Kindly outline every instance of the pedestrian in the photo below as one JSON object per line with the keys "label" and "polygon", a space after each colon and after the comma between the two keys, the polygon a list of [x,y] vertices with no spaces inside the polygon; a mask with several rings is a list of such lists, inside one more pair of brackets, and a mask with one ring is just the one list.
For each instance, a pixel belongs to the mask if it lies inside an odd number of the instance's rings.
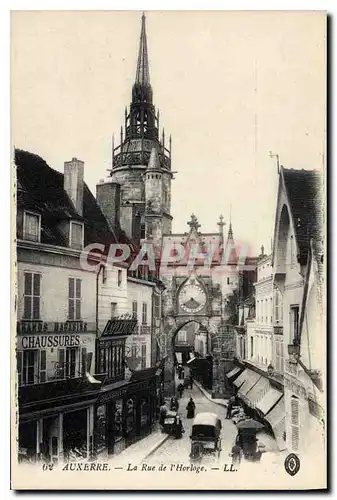
{"label": "pedestrian", "polygon": [[233,403],[229,400],[228,405],[227,403],[227,408],[226,419],[230,419],[232,414]]}
{"label": "pedestrian", "polygon": [[175,439],[179,439],[182,437],[182,433],[184,432],[182,421],[180,417],[178,415],[175,420],[174,433]]}
{"label": "pedestrian", "polygon": [[235,443],[232,448],[231,452],[232,460],[232,464],[235,465],[240,464],[241,462],[242,454],[242,450],[240,446],[236,443]]}
{"label": "pedestrian", "polygon": [[184,387],[183,384],[180,383],[177,388],[177,391],[179,395],[179,396],[181,400],[184,391]]}
{"label": "pedestrian", "polygon": [[195,410],[195,404],[192,397],[191,397],[186,407],[187,413],[187,418],[194,418]]}
{"label": "pedestrian", "polygon": [[193,389],[193,378],[194,377],[190,376],[190,388]]}

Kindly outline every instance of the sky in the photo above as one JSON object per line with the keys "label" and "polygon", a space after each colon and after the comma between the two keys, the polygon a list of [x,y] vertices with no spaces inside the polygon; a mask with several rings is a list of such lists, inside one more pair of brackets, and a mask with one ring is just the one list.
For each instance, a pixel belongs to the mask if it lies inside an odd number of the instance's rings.
{"label": "sky", "polygon": [[[325,35],[325,16],[320,12],[280,11],[244,12],[148,11],[146,17],[150,72],[155,104],[160,110],[160,121],[167,137],[172,133],[172,170],[177,171],[172,182],[172,198],[173,232],[188,231],[187,223],[192,212],[196,214],[204,232],[218,231],[217,221],[222,212],[228,225],[230,211],[235,240],[250,244],[253,253],[259,253],[261,245],[269,252],[273,235],[278,179],[276,159],[269,157],[269,151],[278,154],[284,168],[322,169],[324,155],[326,100]],[[85,181],[95,195],[97,182],[106,176],[111,163],[111,136],[119,137],[120,126],[124,123],[124,108],[131,102],[131,89],[135,77],[142,12],[134,11],[12,11],[11,70],[11,99],[12,145],[41,155],[52,168],[62,171],[64,162],[76,157],[85,162]]]}

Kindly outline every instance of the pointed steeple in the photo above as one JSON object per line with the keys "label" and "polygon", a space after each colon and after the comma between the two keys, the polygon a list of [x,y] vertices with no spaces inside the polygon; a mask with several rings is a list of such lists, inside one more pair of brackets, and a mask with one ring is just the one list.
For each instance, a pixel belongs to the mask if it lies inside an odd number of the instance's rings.
{"label": "pointed steeple", "polygon": [[125,166],[134,167],[145,167],[148,165],[152,148],[156,147],[161,167],[171,171],[171,153],[159,137],[159,112],[157,112],[153,103],[153,94],[152,87],[150,83],[148,51],[145,14],[143,13],[141,19],[141,27],[138,51],[135,79],[132,88],[132,96],[130,107],[125,109],[124,124],[124,130],[120,137],[120,145],[114,147],[113,164],[112,170]]}
{"label": "pointed steeple", "polygon": [[160,161],[159,158],[157,150],[154,146],[151,151],[151,153],[147,169],[146,171],[152,170],[161,171]]}
{"label": "pointed steeple", "polygon": [[146,28],[146,20],[144,12],[141,19],[141,31],[139,49],[137,67],[135,83],[143,86],[150,85],[149,66],[147,45]]}
{"label": "pointed steeple", "polygon": [[227,263],[230,265],[231,264],[236,264],[238,260],[235,245],[232,226],[231,217],[231,207],[230,210],[230,217],[228,233],[227,237],[226,250],[228,259]]}

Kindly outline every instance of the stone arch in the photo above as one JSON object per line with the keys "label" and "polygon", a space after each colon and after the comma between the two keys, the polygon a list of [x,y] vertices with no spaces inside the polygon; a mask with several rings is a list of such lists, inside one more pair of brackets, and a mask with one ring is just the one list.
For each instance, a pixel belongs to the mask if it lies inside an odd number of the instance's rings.
{"label": "stone arch", "polygon": [[164,319],[164,329],[165,341],[161,346],[165,345],[165,352],[162,350],[162,356],[165,357],[165,382],[166,388],[165,390],[166,394],[174,394],[174,342],[177,332],[187,324],[193,322],[198,323],[207,329],[210,337],[211,345],[218,337],[220,340],[217,329],[220,324],[221,320],[220,316],[191,315],[187,316],[166,316]]}

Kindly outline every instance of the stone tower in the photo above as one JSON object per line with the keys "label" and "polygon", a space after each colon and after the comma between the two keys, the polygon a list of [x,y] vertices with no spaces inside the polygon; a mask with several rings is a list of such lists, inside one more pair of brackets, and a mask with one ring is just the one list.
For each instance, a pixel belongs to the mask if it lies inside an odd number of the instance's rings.
{"label": "stone tower", "polygon": [[159,137],[159,113],[153,104],[153,92],[150,82],[145,17],[143,13],[141,21],[141,31],[136,76],[132,91],[132,99],[129,109],[125,108],[125,119],[124,130],[121,126],[120,144],[112,149],[112,169],[110,173],[113,182],[121,185],[120,223],[122,228],[130,238],[137,238],[139,234],[143,238],[161,239],[162,235],[171,233],[171,181],[172,177],[171,166],[171,136],[169,140],[169,149],[165,145],[165,134],[163,129],[161,141]]}

